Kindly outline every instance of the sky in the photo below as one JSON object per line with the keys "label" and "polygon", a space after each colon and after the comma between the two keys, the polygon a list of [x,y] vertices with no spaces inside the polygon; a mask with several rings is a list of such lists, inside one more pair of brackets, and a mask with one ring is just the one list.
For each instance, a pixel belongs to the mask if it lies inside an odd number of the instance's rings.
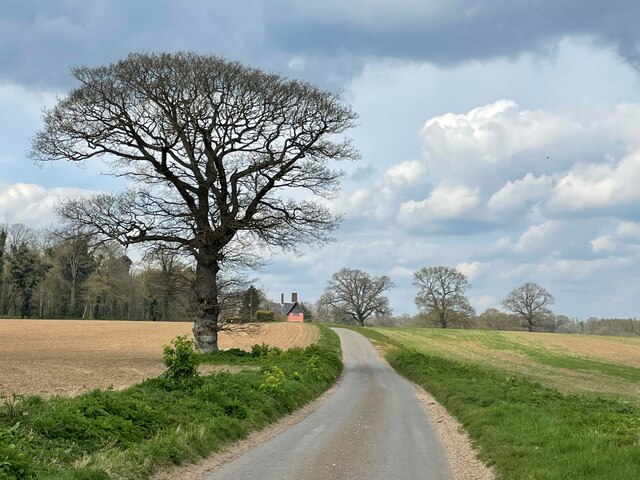
{"label": "sky", "polygon": [[359,268],[373,275],[389,275],[396,285],[388,294],[394,314],[415,313],[413,272],[423,267],[442,265],[456,268],[470,278],[469,298],[477,311],[499,306],[509,291],[527,281],[541,284],[556,297],[554,312],[572,317],[640,317],[640,28],[640,3],[636,0],[357,0],[296,1],[120,0],[0,0],[0,223],[22,223],[37,228],[55,221],[54,207],[60,199],[123,188],[100,161],[79,166],[61,161],[37,166],[26,156],[30,139],[41,126],[41,112],[76,85],[70,71],[73,66],[107,64],[137,51],[190,51],[216,54],[292,78],[305,79],[336,93],[359,114],[358,126],[349,133],[363,158],[343,167],[346,173],[340,194],[328,206],[346,217],[333,242],[320,248],[303,248],[299,255],[275,253],[266,267],[253,275],[272,299],[296,290],[302,301],[317,301],[331,275],[342,267]]}

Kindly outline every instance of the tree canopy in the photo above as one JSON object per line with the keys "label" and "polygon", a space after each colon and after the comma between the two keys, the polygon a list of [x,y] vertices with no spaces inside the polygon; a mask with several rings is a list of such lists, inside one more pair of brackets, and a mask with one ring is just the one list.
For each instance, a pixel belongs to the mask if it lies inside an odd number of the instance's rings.
{"label": "tree canopy", "polygon": [[553,305],[555,301],[554,297],[543,287],[535,283],[528,282],[517,288],[511,291],[503,301],[503,306],[508,310],[518,315],[527,322],[528,331],[533,331],[533,328],[538,325],[546,318],[552,315],[552,313],[548,306]]}
{"label": "tree canopy", "polygon": [[414,284],[418,290],[415,300],[417,307],[424,313],[436,316],[441,328],[447,328],[452,320],[472,317],[475,313],[466,296],[466,291],[469,286],[466,276],[453,268],[441,266],[435,267],[425,267],[414,273]]}
{"label": "tree canopy", "polygon": [[366,320],[372,315],[391,315],[388,298],[382,294],[394,285],[388,276],[372,276],[365,272],[358,269],[343,268],[337,272],[333,274],[326,287],[320,302],[331,307],[339,315],[347,315],[360,325],[364,326]]}
{"label": "tree canopy", "polygon": [[251,264],[260,244],[293,249],[302,244],[327,241],[340,220],[312,196],[331,197],[337,190],[342,172],[332,169],[330,161],[355,159],[359,156],[344,133],[355,124],[356,114],[335,95],[304,82],[287,79],[214,56],[189,53],[135,54],[106,66],[77,68],[72,71],[79,84],[43,115],[44,127],[34,137],[30,156],[38,161],[58,160],[85,161],[100,157],[108,161],[114,173],[132,181],[122,194],[104,194],[68,201],[60,209],[60,216],[71,230],[118,241],[124,246],[138,244],[151,248],[171,249],[190,256],[196,267],[195,291],[199,309],[193,331],[199,348],[206,351],[216,350],[221,307],[218,300],[218,274],[228,263]]}

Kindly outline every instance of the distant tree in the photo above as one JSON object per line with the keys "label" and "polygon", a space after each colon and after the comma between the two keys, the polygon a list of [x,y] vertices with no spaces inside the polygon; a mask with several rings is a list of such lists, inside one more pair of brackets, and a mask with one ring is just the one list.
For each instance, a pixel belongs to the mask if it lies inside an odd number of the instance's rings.
{"label": "distant tree", "polygon": [[4,263],[4,257],[7,235],[7,230],[2,226],[0,226],[0,277],[2,274]]}
{"label": "distant tree", "polygon": [[38,285],[44,278],[50,266],[37,251],[29,247],[26,242],[11,246],[9,258],[9,280],[15,289],[16,293],[21,297],[21,305],[20,312],[21,318],[29,317],[31,310],[33,297]]}
{"label": "distant tree", "polygon": [[314,320],[315,314],[313,309],[313,305],[307,304],[303,302],[300,302],[299,305],[303,312],[304,316],[304,321],[306,322],[310,322]]}
{"label": "distant tree", "polygon": [[110,242],[101,246],[96,252],[95,259],[95,268],[87,281],[87,286],[91,307],[91,318],[100,319],[127,318],[130,305],[127,300],[131,291],[132,279],[130,272],[132,261],[125,253],[123,248],[114,242]]}
{"label": "distant tree", "polygon": [[441,328],[447,328],[452,321],[472,318],[476,314],[465,294],[469,286],[466,276],[453,268],[441,266],[436,267],[425,267],[414,273],[414,284],[418,291],[415,300],[417,307],[425,314],[435,316]]}
{"label": "distant tree", "polygon": [[553,315],[548,306],[553,305],[555,301],[554,297],[544,288],[538,284],[529,282],[511,291],[503,301],[502,305],[508,310],[519,316],[527,322],[528,331],[533,331],[533,328],[541,323],[546,319]]}
{"label": "distant tree", "polygon": [[154,320],[175,320],[186,317],[192,318],[195,311],[192,298],[191,269],[183,262],[175,251],[163,249],[157,249],[146,253],[144,257],[144,269],[142,273],[147,318]]}
{"label": "distant tree", "polygon": [[216,57],[183,52],[158,54],[135,53],[112,65],[74,68],[73,73],[79,85],[58,100],[57,104],[43,115],[43,129],[34,136],[30,157],[37,161],[66,160],[81,162],[104,157],[119,176],[132,179],[132,186],[122,194],[96,196],[68,201],[58,211],[69,228],[126,245],[171,248],[191,258],[195,265],[195,293],[197,309],[193,330],[197,348],[207,352],[216,350],[223,310],[219,283],[224,268],[253,262],[246,249],[266,246],[293,249],[303,244],[325,242],[341,220],[324,205],[299,192],[327,198],[336,193],[342,173],[332,168],[331,161],[356,159],[358,154],[344,133],[353,126],[357,115],[335,95],[307,83],[288,79]]}
{"label": "distant tree", "polygon": [[10,248],[24,244],[30,247],[35,246],[38,236],[37,232],[21,223],[10,224],[7,230],[6,244]]}
{"label": "distant tree", "polygon": [[520,329],[520,323],[518,318],[514,315],[503,312],[495,308],[488,308],[481,314],[477,318],[478,327],[499,330],[516,330]]}
{"label": "distant tree", "polygon": [[85,238],[79,238],[64,241],[54,248],[54,260],[59,266],[62,278],[68,289],[68,304],[67,313],[71,316],[75,316],[79,315],[77,302],[78,294],[81,287],[86,281],[95,268],[95,262],[89,250],[89,239]]}
{"label": "distant tree", "polygon": [[265,310],[257,310],[254,316],[254,320],[260,323],[269,322],[273,322],[275,319],[275,315],[273,311]]}
{"label": "distant tree", "polygon": [[3,314],[5,311],[5,306],[6,286],[4,269],[5,255],[6,242],[7,236],[7,231],[4,225],[0,225],[0,314]]}
{"label": "distant tree", "polygon": [[240,321],[244,323],[251,322],[256,319],[256,313],[258,310],[262,310],[262,305],[266,299],[265,294],[251,284],[242,295],[242,304],[240,308],[239,315]]}
{"label": "distant tree", "polygon": [[391,311],[389,306],[388,297],[381,295],[394,285],[389,277],[385,276],[376,277],[358,269],[343,268],[332,275],[321,298],[321,303],[330,306],[338,316],[347,316],[351,318],[360,326],[364,326],[366,320],[372,315],[390,315]]}

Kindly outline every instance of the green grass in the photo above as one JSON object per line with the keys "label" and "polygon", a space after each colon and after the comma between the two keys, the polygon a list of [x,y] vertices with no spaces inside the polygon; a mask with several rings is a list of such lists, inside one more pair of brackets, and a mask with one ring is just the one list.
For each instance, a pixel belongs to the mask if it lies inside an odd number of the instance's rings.
{"label": "green grass", "polygon": [[[440,403],[461,422],[479,450],[481,459],[493,466],[499,478],[505,480],[634,480],[640,477],[640,407],[632,401],[618,401],[591,393],[569,394],[536,382],[498,367],[471,361],[453,359],[451,355],[405,346],[399,334],[386,336],[392,331],[358,329],[386,349],[389,362],[398,371],[433,394]],[[550,363],[561,362],[564,369],[577,368],[620,375],[620,370],[588,361],[566,362],[560,355],[543,358]],[[539,362],[541,354],[526,349],[520,354]],[[411,344],[420,343],[418,334],[404,331],[405,338],[412,338]],[[492,349],[498,349],[503,341],[497,334]],[[490,334],[482,339],[492,342]],[[622,372],[621,377],[628,378],[627,372]],[[473,336],[473,332],[465,332],[465,336]]]}
{"label": "green grass", "polygon": [[[636,366],[640,357],[640,339],[614,339],[607,337],[549,334],[536,334],[471,330],[390,328],[375,330],[397,344],[414,348],[424,353],[483,365],[517,374],[549,387],[556,388],[566,393],[586,393],[595,392],[610,399],[623,398],[640,403],[640,369]],[[618,349],[620,344],[630,352],[627,359],[616,361],[606,358]],[[586,353],[592,347],[598,351],[591,354]]]}
{"label": "green grass", "polygon": [[253,357],[237,351],[206,355],[204,361],[211,363],[236,363],[258,365],[260,370],[245,370],[236,374],[217,373],[178,388],[166,379],[156,378],[122,391],[94,391],[78,397],[57,397],[47,400],[37,397],[28,397],[14,404],[7,398],[0,410],[0,479],[106,479],[110,478],[145,479],[155,472],[170,466],[197,460],[293,411],[326,390],[336,379],[342,368],[338,336],[323,327],[319,343],[305,349],[297,348],[282,352],[277,349],[263,349],[261,355]]}

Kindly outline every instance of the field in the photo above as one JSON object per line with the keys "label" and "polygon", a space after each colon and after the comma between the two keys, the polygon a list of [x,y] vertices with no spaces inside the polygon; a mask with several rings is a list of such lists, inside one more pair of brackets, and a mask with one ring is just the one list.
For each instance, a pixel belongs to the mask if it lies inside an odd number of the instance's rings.
{"label": "field", "polygon": [[533,333],[461,330],[377,328],[359,330],[372,339],[385,355],[392,367],[431,393],[465,428],[479,452],[480,458],[494,469],[498,480],[636,480],[640,470],[640,339]]}
{"label": "field", "polygon": [[[191,335],[192,323],[157,322],[48,320],[0,320],[0,393],[35,394],[48,396],[54,394],[75,395],[94,388],[122,388],[160,374],[164,369],[162,362],[162,347],[178,335]],[[318,339],[318,328],[304,324],[274,323],[261,325],[252,332],[222,332],[219,342],[221,350],[233,347],[249,350],[252,344],[265,343],[285,349],[294,346],[307,347]]]}
{"label": "field", "polygon": [[461,361],[492,367],[526,377],[544,385],[568,393],[579,393],[594,392],[603,396],[640,401],[640,338],[588,336],[522,332],[505,332],[470,330],[414,329],[377,329],[380,333],[408,347],[415,348],[419,351]]}

